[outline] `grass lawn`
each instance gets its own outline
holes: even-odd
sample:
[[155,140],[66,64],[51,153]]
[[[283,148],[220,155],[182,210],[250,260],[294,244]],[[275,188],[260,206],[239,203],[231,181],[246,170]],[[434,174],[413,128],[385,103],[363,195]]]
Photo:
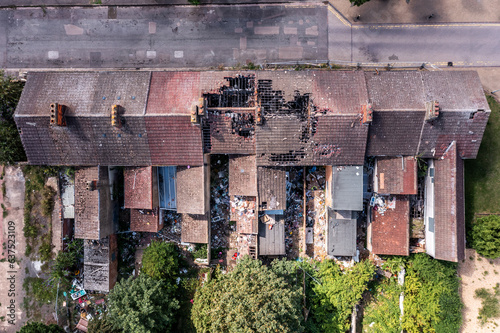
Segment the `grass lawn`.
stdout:
[[468,244],[471,244],[469,240],[471,225],[474,219],[475,214],[488,213],[500,213],[500,105],[492,96],[487,96],[488,101],[491,109],[491,113],[476,160],[465,160],[465,197],[466,223]]

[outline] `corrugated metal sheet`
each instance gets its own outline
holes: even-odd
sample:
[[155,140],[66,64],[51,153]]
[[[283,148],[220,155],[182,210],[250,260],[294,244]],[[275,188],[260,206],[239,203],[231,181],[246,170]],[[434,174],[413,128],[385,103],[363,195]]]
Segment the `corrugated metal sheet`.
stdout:
[[177,207],[176,181],[176,166],[170,166],[168,167],[158,167],[158,177],[159,199],[159,204],[161,209],[175,210]]
[[363,211],[363,166],[343,166],[341,167],[333,167],[332,186],[332,208],[336,210]]
[[357,221],[353,218],[353,212],[348,211],[349,214],[340,214],[331,209],[328,209],[328,247],[327,249],[328,255],[337,256],[356,256],[356,237]]

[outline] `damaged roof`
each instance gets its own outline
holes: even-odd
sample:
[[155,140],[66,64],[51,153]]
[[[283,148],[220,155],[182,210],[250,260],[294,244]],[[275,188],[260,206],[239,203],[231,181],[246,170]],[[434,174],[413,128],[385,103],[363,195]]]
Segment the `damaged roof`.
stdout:
[[438,259],[457,262],[463,259],[465,255],[465,223],[464,200],[464,162],[457,154],[457,145],[453,144],[442,158],[438,159],[434,162],[435,175],[434,176],[434,198],[435,202],[434,206],[435,258]]
[[257,174],[259,208],[263,210],[286,210],[286,172],[284,168],[264,167],[258,167]]
[[[368,138],[367,155],[372,156],[391,156],[398,155],[415,156],[419,155],[425,158],[436,158],[441,156],[448,145],[453,141],[457,141],[459,155],[463,158],[476,158],[490,112],[478,74],[473,71],[457,71],[435,72],[411,71],[388,71],[377,74],[373,72],[366,72],[365,76],[368,89],[368,94],[374,110]],[[425,102],[438,101],[441,109],[439,117],[431,121],[425,121]]]
[[257,181],[256,160],[255,155],[229,155],[229,195],[253,196],[257,196]]
[[205,214],[182,214],[181,221],[182,219],[181,234],[181,241],[187,243],[208,243],[208,238],[209,232],[208,228],[209,224],[209,214],[208,212]]
[[376,161],[376,192],[384,194],[400,194],[413,195],[417,194],[417,161],[415,157],[409,156],[405,157],[379,157]]
[[[75,172],[75,238],[98,240],[112,233],[112,220],[111,197],[109,185],[108,171],[108,167],[86,167],[84,168],[78,168]],[[96,188],[93,190],[89,190],[88,182],[94,182]]]
[[88,290],[103,292],[108,293],[113,287],[117,280],[117,268],[118,264],[116,235],[114,234],[99,240],[84,240],[84,288]]
[[371,240],[372,252],[376,254],[395,255],[409,255],[409,228],[410,218],[409,197],[398,195],[389,197],[387,199],[395,198],[395,208],[389,208],[382,214],[375,210],[372,210],[371,233]]
[[328,247],[327,249],[328,255],[335,256],[356,256],[356,236],[357,222],[353,215],[353,211],[335,211],[331,209],[328,209]]

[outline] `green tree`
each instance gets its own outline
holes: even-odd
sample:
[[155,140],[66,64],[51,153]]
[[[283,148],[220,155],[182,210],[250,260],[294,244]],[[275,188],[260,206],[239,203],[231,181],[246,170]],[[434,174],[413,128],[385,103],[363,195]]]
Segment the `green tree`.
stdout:
[[141,272],[146,274],[152,278],[158,280],[168,280],[172,281],[176,279],[179,273],[179,254],[176,245],[173,243],[168,243],[158,240],[154,240],[145,250],[143,255]]
[[165,287],[166,282],[153,279],[147,275],[142,274],[136,279],[131,277],[116,284],[109,294],[108,299],[109,308],[108,313],[109,322],[117,329],[121,329],[126,332],[142,333],[151,332],[169,332],[174,320],[174,312],[179,309],[179,304],[169,291],[172,287]]
[[216,271],[196,293],[192,310],[192,320],[198,332],[215,332],[219,333],[232,332],[303,332],[303,317],[301,311],[301,294],[300,285],[291,285],[280,275],[285,273],[284,265],[279,265],[281,273],[276,273],[274,269],[263,265],[260,261],[251,259],[247,256],[238,262],[234,269],[226,274],[222,274]]
[[17,161],[24,161],[26,158],[17,128],[13,116],[24,85],[23,82],[17,81],[5,76],[3,71],[0,71],[0,163],[11,164]]
[[88,333],[118,333],[123,332],[119,329],[117,329],[113,327],[113,326],[108,319],[107,312],[105,312],[99,317],[95,316],[94,318],[89,321],[88,328]]
[[363,293],[367,288],[368,283],[372,280],[376,268],[370,261],[363,261],[355,265],[350,269],[342,271],[340,267],[331,260],[327,260],[320,264],[319,278],[321,279],[321,284],[314,285],[313,289],[316,295],[313,301],[313,313],[314,317],[324,332],[346,332],[350,327],[350,317],[354,306],[361,300]]
[[60,327],[54,324],[46,325],[42,323],[38,322],[29,322],[18,331],[20,333],[64,333],[65,331]]
[[500,216],[494,215],[490,215],[482,218],[478,218],[473,226],[473,247],[479,254],[492,259],[500,257]]

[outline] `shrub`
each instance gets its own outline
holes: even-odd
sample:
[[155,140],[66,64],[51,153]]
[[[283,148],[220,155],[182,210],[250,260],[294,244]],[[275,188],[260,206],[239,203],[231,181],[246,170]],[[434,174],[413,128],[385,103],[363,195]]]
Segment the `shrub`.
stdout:
[[473,243],[473,247],[479,254],[492,259],[500,257],[500,216],[494,215],[490,215],[482,218],[478,218],[473,226],[472,233]]
[[494,287],[494,292],[491,292],[484,288],[476,289],[474,297],[482,300],[482,306],[480,310],[479,309],[479,314],[478,318],[483,326],[485,324],[491,319],[500,317],[500,302],[498,298],[500,293],[498,287],[498,283],[495,289]]
[[46,217],[50,217],[52,213],[54,206],[54,197],[56,194],[56,192],[52,187],[48,186],[44,186],[44,187],[41,193],[42,197],[41,204],[42,211],[42,215]]
[[176,245],[173,243],[167,243],[162,241],[154,240],[144,251],[142,262],[142,267],[141,272],[146,274],[154,279],[161,280],[170,280],[170,282],[176,279],[179,273],[179,254]]

